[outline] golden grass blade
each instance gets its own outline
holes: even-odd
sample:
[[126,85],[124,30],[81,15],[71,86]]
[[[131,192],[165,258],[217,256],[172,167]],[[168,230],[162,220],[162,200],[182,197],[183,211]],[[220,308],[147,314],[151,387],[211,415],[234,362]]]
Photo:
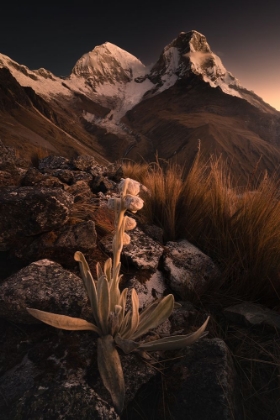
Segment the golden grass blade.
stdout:
[[119,355],[114,343],[114,339],[111,335],[107,335],[100,338],[98,338],[97,353],[98,368],[104,385],[110,394],[115,408],[119,415],[122,411],[124,406],[125,386],[123,372]]
[[95,325],[82,319],[78,318],[71,317],[63,315],[51,313],[31,308],[26,308],[29,314],[41,321],[56,328],[67,330],[91,330],[96,332],[100,334],[99,328]]

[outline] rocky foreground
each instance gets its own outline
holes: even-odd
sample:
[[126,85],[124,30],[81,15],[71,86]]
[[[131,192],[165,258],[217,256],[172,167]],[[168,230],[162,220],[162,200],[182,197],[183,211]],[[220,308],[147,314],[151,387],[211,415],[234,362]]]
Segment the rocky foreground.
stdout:
[[[114,410],[109,394],[103,385],[97,368],[96,353],[96,334],[88,331],[62,331],[41,323],[27,313],[27,307],[91,320],[90,306],[77,265],[73,257],[76,250],[85,253],[94,277],[96,263],[105,261],[112,253],[112,232],[114,228],[114,216],[107,206],[108,198],[117,193],[117,187],[123,175],[121,167],[114,164],[104,167],[97,164],[93,157],[81,155],[71,159],[51,155],[38,161],[36,167],[17,157],[14,150],[0,143],[0,256],[2,264],[0,288],[0,323],[1,339],[0,372],[0,420],[11,420],[134,419],[139,418],[133,408],[142,389],[153,389],[153,393],[143,404],[143,412],[154,403],[152,395],[162,384],[160,378],[166,376],[165,397],[160,401],[154,418],[168,418],[198,420],[220,420],[245,419],[240,381],[228,344],[211,331],[209,335],[188,348],[178,351],[150,354],[150,359],[143,359],[133,353],[121,356],[126,386],[126,408],[121,416]],[[152,332],[149,338],[192,332],[210,314],[212,326],[216,315],[198,306],[199,298],[222,282],[220,272],[211,259],[186,240],[163,243],[161,229],[155,226],[148,226],[138,221],[138,226],[131,234],[131,243],[124,248],[122,255],[123,286],[137,289],[141,307],[171,292],[182,306],[175,309],[169,320]],[[253,328],[266,328],[274,334],[280,329],[280,315],[259,305],[243,302],[224,309],[221,316],[230,328],[240,324],[249,331]],[[272,382],[278,380],[279,370],[266,364]],[[164,403],[168,403],[168,413],[164,412]]]

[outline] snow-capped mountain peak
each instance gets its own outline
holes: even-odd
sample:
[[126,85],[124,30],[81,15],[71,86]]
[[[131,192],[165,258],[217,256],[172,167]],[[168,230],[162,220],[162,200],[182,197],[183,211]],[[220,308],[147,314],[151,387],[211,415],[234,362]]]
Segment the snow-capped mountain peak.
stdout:
[[239,83],[237,79],[233,77],[231,73],[226,70],[218,56],[212,52],[210,47],[204,35],[194,30],[187,32],[182,32],[168,45],[164,49],[158,61],[151,71],[151,80],[157,84],[157,93],[158,93],[172,86],[177,80],[189,76],[191,72],[202,76],[203,80],[208,83],[213,87],[219,86],[225,93],[235,96],[241,96],[237,89],[239,87]]
[[[100,123],[103,124],[113,126],[124,114],[141,100],[146,91],[150,90],[153,85],[150,80],[146,77],[148,70],[142,62],[130,53],[109,42],[96,47],[91,51],[83,55],[77,62],[74,67],[70,76],[69,84],[77,89],[86,92],[93,99],[112,110],[105,120]],[[83,116],[90,122],[96,121],[96,116],[87,113]]]
[[145,75],[146,69],[145,65],[139,60],[131,54],[109,42],[108,42],[96,47],[90,52],[83,55],[77,62],[72,70],[72,74],[86,78],[91,78],[95,80],[95,83],[105,83],[123,82],[125,83],[130,81],[134,78]]

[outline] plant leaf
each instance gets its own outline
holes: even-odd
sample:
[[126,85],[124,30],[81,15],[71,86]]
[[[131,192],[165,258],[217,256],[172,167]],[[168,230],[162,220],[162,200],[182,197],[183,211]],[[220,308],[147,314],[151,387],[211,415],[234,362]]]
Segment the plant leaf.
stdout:
[[107,278],[103,274],[98,280],[97,286],[98,308],[97,307],[98,314],[98,318],[100,323],[100,327],[102,331],[103,334],[106,335],[109,333],[109,324],[110,304],[110,300],[109,287]]
[[31,308],[26,308],[29,314],[41,321],[56,328],[67,330],[91,330],[96,332],[100,335],[100,331],[97,326],[85,320],[78,318],[71,317],[63,315],[51,313]]
[[196,331],[192,333],[185,335],[180,335],[167,337],[160,339],[148,342],[144,342],[139,344],[139,350],[151,351],[172,350],[178,349],[192,344],[199,339],[209,334],[205,330],[208,323],[210,317],[208,317],[201,327]]
[[122,320],[121,316],[122,312],[122,307],[118,305],[116,305],[114,311],[110,312],[109,317],[109,323],[111,335],[114,337],[118,332],[120,327],[120,320]]
[[119,263],[117,267],[113,270],[113,274],[112,279],[109,285],[111,302],[111,306],[110,310],[113,311],[115,306],[115,305],[119,304],[120,294],[119,283],[122,276],[119,275],[121,264]]
[[121,293],[119,300],[119,304],[114,306],[120,306],[122,309],[119,314],[119,328],[121,328],[122,322],[123,324],[125,314],[126,302],[128,290],[128,288],[125,288]]
[[130,339],[134,340],[145,334],[150,330],[156,327],[167,319],[171,314],[173,310],[174,306],[174,295],[170,294],[166,296],[154,307],[154,304],[150,305],[154,308],[151,312],[149,310],[145,311],[142,317],[140,313],[139,323],[138,327],[134,334],[130,335]]
[[[76,260],[79,264],[80,271],[83,279],[84,283],[86,283],[87,273],[90,269],[86,260],[82,252],[78,251],[76,252],[75,252],[74,256],[75,262]],[[86,288],[86,285],[85,286]]]
[[125,386],[123,372],[121,364],[120,357],[116,348],[113,337],[111,335],[108,335],[98,338],[97,349],[97,356],[98,368],[104,385],[109,392],[111,396],[114,405],[119,415],[122,411],[124,406]]
[[112,259],[110,258],[106,260],[104,264],[104,272],[108,280],[109,284],[110,285],[112,277]]
[[89,298],[92,311],[95,321],[98,327],[100,328],[99,318],[98,313],[98,302],[96,286],[89,267],[87,262],[83,254],[79,251],[77,251],[74,256],[74,259],[79,262],[79,266],[83,281],[84,286]]
[[129,320],[131,316],[131,310],[129,310],[125,315],[123,318],[122,322],[119,329],[119,335],[122,336],[125,331],[126,331],[128,323],[129,323]]
[[139,299],[136,291],[133,287],[131,294],[131,302],[132,306],[131,315],[128,320],[127,326],[126,327],[122,334],[122,338],[126,339],[130,338],[136,330],[139,324]]
[[122,350],[125,354],[129,354],[130,352],[134,351],[139,348],[139,343],[136,342],[132,340],[124,339],[118,334],[114,337],[114,338],[116,345],[122,349]]
[[101,266],[99,262],[97,262],[96,266],[97,280],[104,275],[104,273]]

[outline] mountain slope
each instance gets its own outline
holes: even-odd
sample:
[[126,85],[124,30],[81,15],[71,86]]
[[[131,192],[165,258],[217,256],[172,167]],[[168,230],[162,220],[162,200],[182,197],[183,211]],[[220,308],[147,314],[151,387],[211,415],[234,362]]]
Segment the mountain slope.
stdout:
[[161,158],[166,159],[190,166],[197,152],[198,144],[200,144],[202,153],[207,157],[211,155],[222,156],[237,178],[243,180],[254,171],[257,165],[260,171],[267,169],[269,173],[273,173],[280,165],[280,150],[278,146],[279,138],[271,128],[278,120],[278,130],[280,126],[280,119],[263,112],[246,101],[240,98],[224,94],[219,88],[213,89],[200,78],[194,75],[184,80],[178,81],[173,87],[153,97],[143,101],[126,114],[123,120],[129,127],[145,140],[136,142],[130,154],[131,159],[137,160],[141,157],[148,161],[152,160],[156,154]]
[[134,56],[109,42],[96,47],[78,60],[69,76],[62,79],[43,69],[31,70],[0,54],[0,134],[3,143],[12,144],[29,155],[38,147],[60,154],[87,153],[95,155],[99,161],[112,161],[126,157],[131,159],[153,161],[156,155],[165,159],[171,159],[188,166],[192,163],[199,143],[205,156],[213,154],[224,157],[236,178],[245,181],[258,165],[259,171],[273,172],[280,165],[280,113],[252,92],[241,86],[236,78],[226,70],[218,56],[213,53],[204,35],[196,31],[181,32],[177,38],[164,48],[154,66],[150,70]]

